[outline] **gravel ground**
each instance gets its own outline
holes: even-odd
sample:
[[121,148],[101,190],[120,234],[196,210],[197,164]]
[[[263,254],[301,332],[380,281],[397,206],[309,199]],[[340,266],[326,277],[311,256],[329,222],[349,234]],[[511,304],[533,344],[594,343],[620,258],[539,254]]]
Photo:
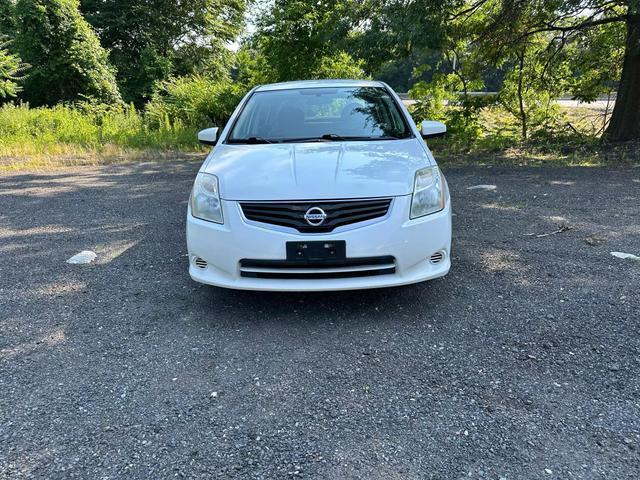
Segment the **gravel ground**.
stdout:
[[[259,478],[476,479],[638,479],[640,475],[640,262],[614,258],[611,250],[640,254],[640,169],[468,168],[446,170],[454,201],[454,247],[452,272],[443,279],[403,288],[358,292],[287,294],[237,292],[198,285],[188,278],[184,230],[185,204],[198,163],[176,162],[68,169],[45,173],[0,174],[0,478]],[[68,265],[65,260],[85,248],[99,254],[92,265]],[[476,184],[495,184],[495,191],[467,190]],[[572,229],[544,237],[529,236],[559,231],[564,224]]]

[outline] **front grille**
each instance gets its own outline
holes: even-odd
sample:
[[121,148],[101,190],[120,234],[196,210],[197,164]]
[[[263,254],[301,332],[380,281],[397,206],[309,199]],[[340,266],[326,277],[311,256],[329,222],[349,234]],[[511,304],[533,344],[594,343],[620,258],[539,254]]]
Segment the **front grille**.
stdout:
[[[324,233],[333,231],[337,227],[382,217],[387,214],[391,202],[391,198],[379,198],[375,199],[327,201],[273,202],[240,202],[244,216],[249,220],[293,228],[302,233]],[[312,207],[316,213],[320,208],[327,216],[320,225],[311,225],[303,218]]]
[[337,260],[327,260],[319,262],[291,260],[258,260],[244,259],[240,261],[240,272],[242,277],[270,279],[328,279],[362,277],[390,274],[395,273],[395,259],[391,256],[382,256],[380,257],[372,257],[352,258]]

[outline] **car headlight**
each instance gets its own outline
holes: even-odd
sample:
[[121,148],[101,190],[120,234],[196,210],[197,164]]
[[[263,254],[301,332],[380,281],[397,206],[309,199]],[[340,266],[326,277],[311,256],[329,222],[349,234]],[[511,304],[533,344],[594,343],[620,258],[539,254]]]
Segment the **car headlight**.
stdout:
[[221,201],[219,196],[218,179],[216,176],[205,173],[198,173],[194,183],[190,201],[192,215],[197,218],[221,224],[223,223],[223,217]]
[[442,176],[437,166],[422,169],[416,172],[414,184],[414,188],[410,216],[413,219],[437,212],[443,209],[445,200],[443,180]]

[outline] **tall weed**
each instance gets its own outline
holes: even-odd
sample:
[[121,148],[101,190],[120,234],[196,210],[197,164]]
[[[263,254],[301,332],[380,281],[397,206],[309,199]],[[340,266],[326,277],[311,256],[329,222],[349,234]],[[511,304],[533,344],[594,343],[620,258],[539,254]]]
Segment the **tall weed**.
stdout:
[[178,123],[161,127],[151,126],[146,118],[131,106],[120,106],[116,107],[90,103],[82,103],[73,105],[57,105],[53,107],[30,108],[27,104],[6,104],[0,107],[0,156],[20,156],[36,154],[57,154],[80,153],[84,151],[93,151],[98,152],[115,147],[123,149],[156,149],[160,150],[181,149],[195,149],[198,145],[196,140],[197,128]]

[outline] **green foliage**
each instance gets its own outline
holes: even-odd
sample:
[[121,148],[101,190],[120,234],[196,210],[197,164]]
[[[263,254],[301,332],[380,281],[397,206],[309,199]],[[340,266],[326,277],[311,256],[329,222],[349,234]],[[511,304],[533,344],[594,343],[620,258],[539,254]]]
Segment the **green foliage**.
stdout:
[[[237,53],[235,60],[235,82],[227,78],[219,79],[197,74],[172,78],[158,83],[151,100],[146,107],[146,114],[149,124],[155,127],[163,125],[185,125],[201,127],[216,126],[224,126],[238,103],[250,88],[256,85],[272,81],[273,71],[267,63],[265,57],[259,52],[245,48]],[[320,58],[316,70],[308,73],[308,78],[365,78],[361,63],[353,59],[347,53],[339,52],[336,56]]]
[[[321,69],[334,75],[337,67],[327,68],[326,64],[333,61],[344,53],[357,60],[359,69],[345,72],[351,76],[364,77],[386,75],[394,86],[406,84],[406,77],[431,48],[440,48],[448,13],[457,0],[352,0],[322,0],[314,3],[303,0],[275,0],[272,8],[256,19],[257,29],[249,41],[253,49],[260,51],[274,71],[274,78],[279,81],[317,78]],[[398,71],[405,75],[405,79],[396,79]]]
[[452,102],[453,106],[447,110],[447,116],[445,120],[448,130],[453,135],[459,136],[468,146],[482,137],[484,131],[484,125],[482,121],[482,115],[483,111],[495,103],[497,97],[489,96],[472,97],[468,96],[459,98],[456,102]]
[[572,71],[574,72],[570,80],[569,90],[576,98],[586,102],[595,101],[599,95],[613,93],[617,87],[616,80],[621,77],[624,57],[624,50],[626,29],[622,23],[613,23],[595,27],[584,32],[578,40],[576,45],[569,52]]
[[107,60],[107,52],[101,47],[95,34],[88,23],[83,19],[78,9],[78,0],[18,0],[16,6],[17,30],[15,46],[22,59],[31,66],[29,73],[24,82],[24,90],[21,97],[35,105],[51,105],[61,101],[69,101],[84,97],[108,103],[120,102],[120,98],[113,71]]
[[411,113],[415,121],[419,122],[423,120],[436,120],[447,124],[448,140],[456,143],[456,148],[468,148],[483,135],[482,114],[487,107],[495,103],[496,99],[492,96],[485,96],[473,97],[461,93],[460,80],[456,74],[435,73],[431,82],[422,81],[415,84],[409,92],[410,96],[417,102],[411,107]]
[[[486,19],[480,37],[483,44],[493,58],[500,58],[518,51],[533,39],[539,40],[542,36],[546,45],[543,56],[547,56],[545,68],[553,68],[559,63],[566,62],[565,55],[576,54],[575,74],[585,73],[580,64],[594,68],[582,78],[576,81],[573,90],[576,96],[593,99],[598,92],[605,91],[614,82],[619,80],[617,101],[605,136],[611,141],[640,140],[640,91],[637,87],[640,68],[640,50],[638,44],[640,37],[640,0],[611,1],[607,0],[522,0],[515,3],[511,0],[482,0],[468,10],[469,15],[476,16],[478,10],[482,11]],[[527,133],[523,127],[523,137]]]
[[[65,143],[68,137],[92,146],[105,141],[126,144],[167,131],[169,137],[212,124],[223,126],[242,95],[254,85],[288,80],[330,78],[381,78],[402,91],[412,85],[410,94],[418,102],[411,108],[415,119],[438,119],[448,124],[448,144],[460,149],[503,148],[515,144],[547,143],[582,135],[567,124],[555,100],[567,92],[586,102],[614,92],[621,77],[628,32],[624,22],[640,18],[639,0],[616,2],[605,0],[373,0],[213,0],[133,2],[129,0],[16,0],[0,0],[0,31],[12,40],[0,46],[0,98],[16,95],[34,105],[51,105],[65,101],[67,105],[49,110],[20,107],[3,111],[4,116],[19,120],[19,124],[39,126],[28,134],[11,132],[9,138],[43,138],[43,131]],[[263,7],[253,10],[256,30],[235,53],[227,47],[240,33],[246,4]],[[471,92],[488,88],[500,92],[497,96],[474,96]],[[589,136],[589,141],[606,127],[607,115]],[[635,106],[633,88],[620,104]],[[487,129],[484,121],[499,117],[499,127]],[[64,129],[75,122],[82,127],[76,135]],[[139,110],[121,105],[119,92]],[[32,65],[27,71],[20,59]],[[85,124],[78,115],[87,115]]]
[[197,149],[197,129],[182,125],[178,127],[149,126],[145,117],[129,106],[119,105],[106,105],[87,102],[74,105],[57,105],[53,107],[29,108],[26,104],[18,105],[6,104],[0,108],[0,155],[7,156],[31,155],[40,153],[53,154],[63,154],[69,152],[101,152],[115,147],[123,149],[152,149],[163,150],[183,148]]
[[[389,85],[397,92],[408,92],[412,85],[412,73],[418,64],[413,57],[406,57],[408,58],[396,59],[391,59],[381,65],[375,72],[373,76],[377,79],[383,81]],[[420,80],[425,80],[421,78]]]
[[146,112],[150,125],[156,128],[166,125],[174,126],[185,125],[201,127],[218,126],[222,127],[231,115],[235,107],[247,90],[243,85],[228,80],[216,81],[200,75],[174,78],[161,82],[146,108]]
[[531,37],[529,42],[522,44],[509,56],[502,61],[512,64],[513,68],[507,73],[503,86],[499,93],[499,101],[503,108],[517,119],[519,123],[522,140],[526,140],[531,132],[541,129],[551,130],[557,122],[560,111],[555,100],[562,95],[567,86],[567,80],[571,76],[566,63],[558,62],[550,65],[546,56],[546,43],[544,38],[538,37]]
[[[482,133],[480,121],[480,116],[482,109],[495,102],[495,98],[490,96],[474,97],[470,95],[472,91],[482,90],[483,86],[480,52],[471,46],[468,38],[461,34],[463,29],[457,26],[457,35],[445,40],[442,59],[436,65],[437,70],[432,76],[431,81],[418,81],[409,92],[411,97],[417,101],[412,110],[413,115],[421,120],[439,120],[445,122],[450,134],[468,143],[476,140]],[[432,70],[428,64],[414,70],[414,76],[423,75],[425,70]]]
[[321,58],[315,70],[306,77],[302,78],[321,79],[366,79],[371,78],[364,72],[364,61],[355,59],[345,52],[338,52],[330,56],[325,56]]
[[0,42],[0,99],[12,96],[16,96],[21,89],[18,83],[22,78],[22,73],[26,70],[27,65],[23,64],[17,56],[10,53],[6,48],[9,44],[9,42]]
[[199,73],[218,78],[225,71],[229,57],[225,45],[235,39],[243,23],[245,0],[205,0],[144,2],[127,0],[82,0],[82,10],[88,20],[100,34],[102,46],[110,50],[110,58],[118,71],[118,80],[125,100],[134,102],[140,106],[153,94],[155,82],[164,80],[171,76]]
[[317,73],[332,69],[327,58],[339,54],[343,50],[351,29],[352,0],[325,0],[318,2],[310,2],[303,0],[276,0],[272,9],[257,22],[257,30],[251,42],[252,48],[259,51],[273,70],[276,81],[298,80],[315,77]]
[[276,73],[263,54],[257,50],[245,47],[239,50],[235,55],[233,72],[234,79],[241,84],[247,87],[252,87],[256,85],[271,83],[276,81]]
[[0,37],[4,36],[8,36],[13,37],[15,30],[15,23],[14,0],[0,0]]
[[415,84],[409,91],[410,97],[416,101],[411,110],[412,116],[416,122],[420,122],[424,120],[430,120],[445,121],[445,102],[454,100],[456,97],[456,88],[451,86],[451,81],[453,77],[445,74],[438,73],[432,77],[432,82],[421,81]]
[[[511,115],[518,123],[518,129],[521,140],[526,140],[533,133],[550,132],[556,129],[559,118],[559,111],[555,100],[568,90],[573,74],[567,52],[562,49],[558,39],[544,32],[530,33],[525,28],[536,8],[529,8],[528,2],[523,2],[516,12],[506,11],[502,0],[472,1],[464,3],[452,16],[447,26],[443,47],[443,57],[435,66],[436,71],[430,83],[417,84],[412,93],[419,101],[415,109],[418,115],[443,118],[443,101],[456,108],[447,109],[447,121],[450,125],[450,131],[463,133],[466,138],[473,140],[481,135],[480,112],[494,101],[500,102],[503,110]],[[471,96],[470,92],[484,89],[484,78],[491,78],[490,72],[501,71],[506,72],[499,88],[499,95],[492,99],[488,97],[480,98]],[[509,24],[497,23],[496,19],[500,14],[511,15]],[[510,44],[503,43],[505,38],[518,38]]]
[[394,63],[403,64],[408,60],[413,67],[422,55],[441,48],[444,38],[445,28],[451,11],[459,2],[455,0],[361,0],[351,2],[350,14],[352,27],[347,50],[355,57],[365,59],[365,71],[379,73],[385,64],[387,70]]
[[132,101],[139,106],[142,106],[150,97],[156,82],[168,78],[172,70],[173,66],[171,60],[165,55],[156,50],[153,46],[145,46],[134,59],[126,59],[120,56],[117,51],[112,50],[111,57],[118,69],[118,81],[122,91],[123,97],[126,101]]

